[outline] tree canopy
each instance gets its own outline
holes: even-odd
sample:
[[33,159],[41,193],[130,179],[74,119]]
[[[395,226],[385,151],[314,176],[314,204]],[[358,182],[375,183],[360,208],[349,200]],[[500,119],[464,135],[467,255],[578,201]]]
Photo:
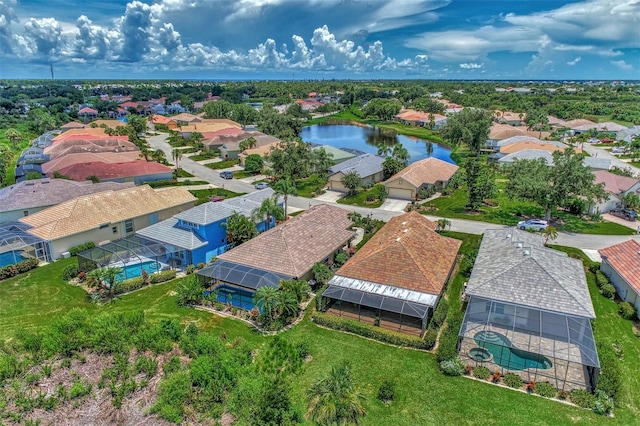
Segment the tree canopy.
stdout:
[[258,231],[254,222],[245,216],[234,211],[224,224],[226,228],[227,240],[229,244],[236,246],[245,242],[258,235]]
[[458,113],[449,117],[441,129],[441,134],[444,139],[455,145],[465,143],[472,152],[477,153],[485,143],[489,136],[490,132],[490,128],[493,118],[492,114],[486,110],[475,108],[466,108]]
[[302,141],[292,141],[294,142],[280,141],[277,146],[273,147],[265,159],[271,166],[274,176],[278,178],[289,178],[294,180],[307,177],[314,173],[325,173],[327,168],[331,166],[332,162],[332,155],[321,148],[313,150],[310,143]]

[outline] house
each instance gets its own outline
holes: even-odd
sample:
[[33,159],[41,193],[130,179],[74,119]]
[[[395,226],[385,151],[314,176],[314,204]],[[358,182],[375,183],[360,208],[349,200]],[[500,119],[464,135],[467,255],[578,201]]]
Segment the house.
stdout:
[[272,149],[276,149],[279,145],[279,141],[274,141],[274,142],[258,147],[253,148],[245,150],[237,154],[240,166],[245,166],[245,161],[247,156],[254,154],[256,154],[263,158],[270,153]]
[[612,165],[612,161],[610,158],[596,157],[585,157],[583,160],[583,164],[588,167],[593,171],[602,170],[606,171],[611,169]]
[[68,140],[58,142],[54,145],[44,148],[43,154],[49,155],[52,160],[58,157],[74,153],[99,152],[139,152],[139,148],[131,142],[125,140],[109,137],[111,138],[97,139]]
[[436,224],[417,212],[411,212],[392,218],[350,259],[336,272],[322,296],[329,301],[324,308],[328,313],[378,325],[390,330],[423,336],[430,318],[454,269],[461,241],[439,235],[435,230]]
[[[93,162],[72,164],[58,170],[59,173],[73,180],[80,181],[87,180],[88,177],[94,176],[100,181],[123,182],[133,182],[138,185],[148,182],[172,179],[173,169],[169,167],[159,163],[148,161],[139,161],[112,163],[108,163],[101,161],[95,161]],[[52,173],[49,177],[53,177]]]
[[22,217],[30,215],[46,208],[69,200],[73,198],[109,190],[116,191],[134,186],[134,183],[120,183],[108,182],[95,184],[89,181],[79,182],[62,179],[48,179],[44,179],[24,181],[0,189],[0,222],[16,221]]
[[333,166],[328,171],[328,189],[341,192],[348,192],[348,189],[342,184],[342,180],[345,175],[350,172],[355,172],[361,177],[363,185],[380,182],[383,178],[382,165],[385,159],[382,157],[370,154],[363,154],[344,161]]
[[447,117],[443,115],[439,114],[430,114],[426,119],[422,119],[417,122],[420,126],[429,128],[433,130],[438,130],[447,122]]
[[211,132],[217,132],[228,129],[242,129],[241,125],[237,123],[231,122],[231,120],[218,120],[215,122],[193,122],[187,125],[181,125],[178,130],[178,133],[184,138],[189,138],[191,134],[196,132],[204,135],[205,134]]
[[632,142],[634,138],[638,137],[640,134],[640,125],[636,125],[630,127],[623,130],[618,131],[615,138],[619,141],[623,141],[628,143]]
[[627,129],[627,127],[621,125],[613,122],[604,122],[600,123],[585,124],[571,127],[572,132],[576,135],[587,132],[593,131],[597,133],[616,133]]
[[227,142],[234,141],[236,137],[240,137],[244,132],[244,130],[239,128],[233,127],[228,127],[215,131],[211,131],[203,132],[202,135],[204,139],[202,142],[206,149],[218,149]]
[[141,157],[139,151],[130,151],[128,152],[101,152],[95,153],[91,152],[77,153],[70,153],[62,156],[58,156],[54,159],[47,162],[42,165],[42,169],[43,173],[48,175],[73,165],[78,164],[98,162],[109,163],[119,163],[126,162],[145,161]]
[[510,138],[516,136],[528,136],[536,138],[545,138],[549,137],[550,133],[548,132],[530,131],[526,130],[523,126],[518,127],[505,124],[492,123],[490,129],[490,133],[489,138],[496,141],[505,139]]
[[114,130],[118,128],[119,127],[123,127],[127,124],[119,120],[111,119],[109,120],[103,119],[99,120],[95,120],[90,123],[90,127],[95,128],[106,127]]
[[520,126],[524,125],[524,121],[526,120],[526,113],[519,113],[507,111],[496,111],[495,113],[496,119],[494,120],[498,123],[505,124],[513,126]]
[[536,143],[549,143],[538,139],[538,138],[526,135],[517,135],[519,136],[514,136],[504,139],[499,140],[493,139],[487,139],[485,143],[485,148],[495,150],[493,151],[499,152],[501,147],[508,145],[520,142],[526,141]]
[[[557,151],[564,152],[567,146],[559,142],[550,141],[546,141],[542,143],[535,142],[531,141],[520,141],[522,142],[513,143],[499,147],[500,153],[506,154],[510,154],[522,151],[523,150],[543,150],[552,153]],[[583,151],[579,148],[573,148],[577,154]]]
[[532,160],[543,159],[550,168],[554,165],[553,160],[553,154],[545,150],[533,149],[525,149],[523,150],[508,154],[506,154],[497,160],[498,164],[510,164],[520,160]]
[[16,165],[31,164],[43,164],[50,160],[50,156],[45,154],[43,148],[33,147],[33,146],[24,150],[21,154],[16,163]]
[[404,169],[394,175],[384,182],[385,187],[389,197],[409,200],[416,199],[420,190],[431,188],[438,190],[444,189],[453,175],[455,174],[459,167],[458,166],[432,157],[412,163]]
[[86,127],[86,124],[81,123],[73,121],[72,121],[60,126],[60,130],[64,132],[65,131],[75,129],[82,129]]
[[604,170],[599,170],[592,172],[595,176],[594,184],[603,184],[608,197],[604,202],[597,202],[588,206],[588,214],[605,213],[621,206],[624,195],[629,194],[637,194],[640,190],[640,180],[633,178],[614,174]]
[[236,159],[241,152],[240,145],[241,142],[251,137],[255,138],[256,142],[256,147],[260,147],[271,144],[275,142],[279,142],[279,139],[269,135],[256,131],[243,131],[243,132],[235,135],[223,136],[218,136],[219,140],[224,142],[219,149],[221,158],[226,159]]
[[[111,136],[106,133],[104,128],[97,127],[97,128],[86,127],[79,129],[72,129],[68,130],[61,134],[53,138],[53,143],[54,143],[66,140],[77,140],[86,139],[91,137],[98,138],[102,138],[117,137],[115,136]],[[124,138],[129,139],[125,135]]]
[[32,177],[39,176],[35,178],[38,179],[44,176],[41,165],[39,164],[31,164],[27,163],[22,165],[17,166],[15,170],[15,181],[20,182],[26,180],[29,175],[34,176]]
[[113,240],[132,234],[136,231],[170,217],[193,206],[197,199],[185,189],[179,187],[156,191],[147,185],[116,190],[109,190],[75,198],[26,216],[18,220],[24,224],[30,226],[29,233],[48,242],[49,249],[52,259],[60,258],[71,248],[89,242],[94,242],[97,246],[100,242]]
[[201,118],[197,116],[186,112],[182,112],[172,117],[171,118],[175,121],[181,126],[185,124],[196,123],[202,122],[202,118]]
[[519,375],[525,383],[549,381],[556,389],[568,391],[579,389],[594,390],[598,379],[600,366],[591,325],[595,315],[587,284],[583,263],[562,252],[545,247],[542,236],[513,228],[486,229],[464,294],[467,305],[458,340],[458,353],[463,362],[473,366],[482,366],[502,374],[513,373]]
[[48,246],[46,242],[40,238],[29,233],[29,226],[21,223],[12,221],[13,222],[0,222],[0,268],[18,263],[25,260],[34,258],[46,262],[51,261],[51,257],[48,251]]
[[[261,206],[262,201],[274,195],[273,189],[268,188],[263,190],[217,202],[210,202],[202,204],[180,213],[168,219],[137,231],[137,234],[143,237],[160,243],[172,245],[184,251],[184,256],[176,261],[177,264],[191,264],[206,263],[229,249],[225,224],[228,219],[235,212],[252,219],[253,211]],[[276,225],[273,217],[268,225],[264,219],[256,224],[259,232],[263,232]]]
[[163,116],[161,115],[155,114],[151,116],[151,123],[155,126],[156,124],[160,124],[165,126],[170,130],[174,130],[178,128],[178,123],[172,118]]
[[320,146],[314,146],[310,149],[315,150],[324,149],[325,153],[330,154],[332,160],[333,160],[334,164],[338,164],[344,161],[355,157],[357,155],[344,149],[337,148],[329,145],[322,145]]
[[630,240],[599,250],[602,260],[600,269],[610,280],[616,289],[617,294],[624,300],[635,306],[638,311],[640,311],[640,244],[637,240],[630,239]]
[[88,107],[83,107],[85,108],[81,108],[78,112],[78,116],[87,119],[91,120],[92,119],[96,119],[98,116],[98,111],[92,108]]
[[322,204],[313,207],[299,215],[218,256],[216,261],[196,273],[205,287],[218,291],[218,299],[250,310],[254,305],[252,298],[256,290],[263,286],[278,287],[280,280],[296,279],[307,280],[311,279],[313,266],[317,263],[332,263],[335,254],[348,245],[356,232],[349,230],[352,223],[348,216],[348,211],[328,204]]

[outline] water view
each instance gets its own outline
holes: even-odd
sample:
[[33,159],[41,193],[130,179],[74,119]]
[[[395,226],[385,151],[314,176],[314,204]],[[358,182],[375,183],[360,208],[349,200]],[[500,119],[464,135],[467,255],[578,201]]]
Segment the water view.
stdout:
[[303,141],[332,146],[337,148],[361,151],[365,153],[377,154],[377,146],[382,143],[391,146],[399,142],[408,150],[410,157],[410,163],[430,157],[434,157],[450,163],[456,163],[450,158],[451,151],[448,147],[426,140],[403,135],[392,135],[378,128],[370,127],[362,127],[354,125],[316,125],[304,127],[300,135]]

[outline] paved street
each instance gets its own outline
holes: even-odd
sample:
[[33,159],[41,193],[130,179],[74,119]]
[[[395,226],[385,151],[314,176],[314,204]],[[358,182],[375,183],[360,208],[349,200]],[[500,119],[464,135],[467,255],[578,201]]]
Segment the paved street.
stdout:
[[[253,183],[236,179],[226,180],[219,177],[219,171],[210,169],[184,156],[180,161],[182,168],[195,176],[194,180],[203,180],[209,182],[215,186],[224,188],[232,191],[245,193],[254,191]],[[561,232],[553,243],[588,250],[596,250],[634,238],[640,241],[640,236],[622,236],[575,234]],[[365,216],[369,215],[373,218],[380,220],[387,221],[391,218],[400,215],[402,211],[387,210],[380,208],[374,209],[338,204],[332,201],[326,201],[290,196],[288,202],[291,210],[306,209],[318,204],[329,203],[350,211],[356,211]],[[494,229],[506,226],[496,224],[460,219],[450,219],[452,231],[476,234],[482,234],[487,229]],[[161,135],[149,137],[148,140],[153,149],[161,149],[167,154],[167,158],[171,160],[172,147],[166,141],[166,133]],[[607,155],[615,158],[604,149],[585,145],[585,151],[596,153],[600,156]],[[431,220],[436,221],[440,217],[430,216],[425,216]],[[614,159],[626,166],[631,167],[618,159]],[[640,170],[633,168],[636,172],[640,172]]]
[[606,150],[602,148],[585,143],[582,147],[590,156],[602,158],[607,158],[612,160],[612,166],[629,169],[635,174],[640,175],[640,169],[637,168],[621,160],[615,155],[611,154],[610,151]]

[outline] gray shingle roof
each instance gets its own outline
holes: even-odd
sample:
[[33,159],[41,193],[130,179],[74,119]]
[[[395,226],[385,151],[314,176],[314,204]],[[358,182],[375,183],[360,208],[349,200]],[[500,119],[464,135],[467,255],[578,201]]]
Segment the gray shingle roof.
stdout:
[[241,196],[214,203],[211,202],[205,203],[175,215],[174,217],[182,220],[203,225],[211,224],[224,219],[232,215],[234,211],[249,217],[253,210],[261,204],[263,200],[273,195],[274,191],[270,188],[265,189]]
[[583,164],[588,167],[594,169],[609,170],[612,164],[612,160],[608,158],[600,157],[584,157]]
[[508,154],[498,160],[499,163],[512,163],[517,160],[535,160],[541,158],[545,160],[548,166],[553,166],[553,157],[551,153],[547,151],[543,150],[525,149],[514,153]]
[[550,311],[595,319],[595,315],[587,285],[583,265],[579,260],[568,257],[565,253],[556,251],[543,246],[542,236],[511,228],[489,230],[485,232],[472,273],[467,285],[466,293],[470,296],[475,296]]
[[363,154],[342,162],[329,168],[329,175],[332,175],[341,172],[346,174],[351,171],[355,171],[362,178],[372,175],[381,171],[384,158],[382,157],[370,154]]
[[137,231],[136,234],[153,240],[170,244],[188,250],[193,250],[204,246],[208,244],[206,240],[198,236],[193,230],[184,228],[177,226],[178,222],[177,218],[170,218]]

